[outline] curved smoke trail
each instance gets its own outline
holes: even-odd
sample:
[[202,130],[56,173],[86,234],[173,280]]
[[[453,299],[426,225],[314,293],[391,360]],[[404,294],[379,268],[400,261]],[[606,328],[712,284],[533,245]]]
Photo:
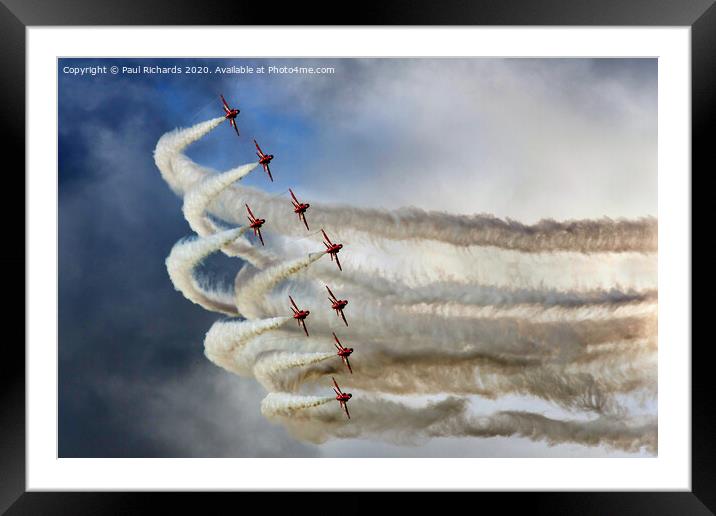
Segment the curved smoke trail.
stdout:
[[207,177],[186,192],[184,199],[182,210],[185,218],[192,229],[201,236],[207,236],[218,231],[215,225],[206,217],[205,213],[212,200],[225,189],[233,183],[248,175],[252,170],[256,168],[257,163],[240,166],[225,173]]
[[[486,215],[460,216],[408,208],[391,211],[311,204],[311,224],[326,229],[347,245],[343,272],[327,261],[316,263],[325,252],[291,215],[289,202],[234,184],[257,167],[253,162],[220,174],[194,163],[182,151],[224,121],[221,117],[161,136],[155,150],[154,159],[166,182],[184,199],[183,214],[199,238],[178,243],[167,258],[167,268],[175,287],[189,299],[207,309],[247,319],[217,321],[205,335],[205,356],[218,365],[237,374],[254,377],[270,392],[261,404],[262,414],[285,425],[296,437],[320,443],[330,438],[374,437],[403,443],[438,436],[518,436],[551,444],[568,443],[656,453],[656,422],[632,416],[633,400],[656,398],[656,328],[658,296],[655,283],[656,219],[631,220],[543,221],[530,226]],[[565,412],[583,414],[586,419],[551,419],[536,413],[504,410],[488,415],[473,415],[467,397],[497,401],[513,396],[543,400]],[[218,250],[247,262],[236,275],[233,292],[217,291],[195,279],[193,269],[209,254]],[[241,235],[247,228],[227,229],[225,223],[244,224],[244,202],[268,219],[266,248],[257,248]],[[343,388],[361,391],[351,402],[352,419],[348,423],[334,398],[302,394],[329,391],[330,376],[337,376]],[[292,294],[302,308],[310,309],[311,339],[290,324],[288,296]],[[346,312],[350,325],[346,328],[327,303],[325,285],[352,301]],[[355,374],[349,374],[333,348],[332,331],[356,350],[351,362]],[[421,406],[387,399],[384,395],[453,395]]]
[[[219,223],[207,216],[206,212],[213,199],[228,186],[244,177],[256,168],[257,163],[240,166],[223,174],[210,176],[196,183],[192,188],[188,189],[185,195],[182,209],[184,216],[191,228],[200,236],[208,236],[226,229]],[[220,249],[228,256],[240,257],[255,267],[262,268],[274,262],[277,258],[257,249],[244,239],[238,239]]]
[[250,370],[251,365],[246,365],[246,359],[242,360],[239,352],[251,340],[266,332],[277,329],[288,321],[290,317],[276,317],[257,321],[239,320],[216,321],[207,333],[204,341],[205,355],[213,362],[227,370],[239,374],[247,374]]
[[206,237],[190,238],[181,241],[175,244],[166,260],[166,265],[170,278],[176,289],[182,293],[186,298],[208,310],[223,313],[229,315],[239,315],[230,293],[211,290],[202,285],[194,274],[194,269],[205,258],[241,236],[246,231],[247,226],[232,229]]
[[180,173],[177,169],[182,166],[182,151],[192,143],[197,141],[217,127],[224,121],[224,117],[219,117],[197,124],[189,128],[182,128],[164,134],[158,141],[154,151],[154,157],[155,163],[165,181],[178,195],[182,195],[188,190],[189,186],[208,174],[204,171],[192,175],[189,171],[185,170]]

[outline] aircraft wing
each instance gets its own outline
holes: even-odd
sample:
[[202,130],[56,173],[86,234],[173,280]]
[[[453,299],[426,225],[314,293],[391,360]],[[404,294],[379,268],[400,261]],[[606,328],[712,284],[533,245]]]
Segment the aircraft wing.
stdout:
[[238,137],[239,136],[240,136],[237,124],[236,123],[235,119],[231,118],[230,121],[231,126],[233,127]]
[[273,182],[272,173],[271,175],[270,167],[267,163],[265,166],[266,172],[267,172],[269,177],[271,181],[272,182]]
[[348,410],[347,408],[347,404],[345,403],[343,403],[343,408],[348,418],[349,419],[350,419],[350,415]]
[[300,218],[302,219],[307,230],[310,230],[304,213],[300,213]]
[[340,315],[344,322],[347,327],[348,325],[347,321],[343,312],[343,310],[340,310]]
[[329,287],[326,284],[327,291],[328,289],[329,294],[334,301],[338,300],[337,299]]
[[295,302],[291,296],[289,294],[289,298],[291,302],[291,303],[296,310],[298,310],[298,308]]
[[223,105],[224,108],[227,113],[231,110],[230,109],[223,95],[220,95]]
[[255,217],[250,208],[248,205],[249,204],[245,204],[249,214],[250,214],[251,218],[254,219],[255,219]]
[[342,394],[342,393],[339,386],[338,385],[334,377],[332,377],[333,382],[335,386],[335,388],[338,392],[338,393]]
[[346,365],[348,368],[351,374],[352,374],[352,370],[351,366],[349,362],[349,359],[346,357],[344,360]]
[[321,231],[325,239],[329,244],[333,245],[333,243],[332,243],[323,229],[321,229]]
[[263,246],[265,245],[263,240],[260,228],[257,228],[257,234]]
[[264,156],[263,155],[263,153],[260,147],[255,139],[253,140],[258,151],[260,157]]
[[300,204],[292,190],[289,187],[289,190],[290,194],[294,201],[298,204]]
[[337,265],[340,271],[341,270],[342,272],[342,268],[337,254],[335,254],[335,257]]

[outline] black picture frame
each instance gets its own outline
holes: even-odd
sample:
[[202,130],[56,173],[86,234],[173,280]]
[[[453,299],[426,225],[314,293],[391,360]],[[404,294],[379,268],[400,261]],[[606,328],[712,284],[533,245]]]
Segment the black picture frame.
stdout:
[[[440,2],[390,0],[381,2],[339,5],[327,2],[269,4],[232,0],[207,0],[189,3],[169,0],[0,0],[0,74],[2,78],[0,135],[4,154],[15,159],[2,171],[5,187],[14,192],[25,191],[24,171],[25,159],[25,29],[30,26],[97,25],[262,25],[308,24],[343,25],[513,25],[691,26],[692,55],[692,170],[701,170],[702,176],[715,170],[710,133],[716,123],[716,7],[713,0],[665,1],[659,0],[546,0],[536,1],[444,0]],[[473,496],[498,503],[501,512],[521,509],[540,514],[711,514],[716,511],[715,426],[709,396],[715,385],[706,349],[713,344],[704,342],[692,347],[692,488],[691,492],[481,493],[450,494],[451,507],[474,502]],[[205,493],[192,495],[161,493],[51,493],[25,492],[25,354],[17,339],[8,334],[0,364],[0,511],[9,514],[133,514],[151,511],[153,502],[176,505],[187,511],[195,504],[203,510],[235,506],[236,496],[263,496],[244,493]],[[371,511],[382,502],[375,493],[349,493],[327,502],[328,506],[348,513]],[[1,258],[11,288],[20,283],[27,258],[24,251],[4,252]],[[0,203],[3,220],[16,220],[24,210],[24,196],[14,195],[15,202]],[[24,326],[19,325],[25,305],[15,302],[5,307],[6,326],[14,325],[24,337]],[[401,501],[401,512],[426,505],[425,495],[415,493]],[[25,242],[25,230],[18,224],[4,232],[6,239]],[[278,505],[303,503],[294,496],[271,495]],[[245,508],[253,502],[242,499]]]

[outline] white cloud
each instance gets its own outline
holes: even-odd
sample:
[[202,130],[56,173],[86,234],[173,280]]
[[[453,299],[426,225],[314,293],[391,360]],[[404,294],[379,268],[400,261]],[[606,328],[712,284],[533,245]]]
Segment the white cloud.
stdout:
[[[633,74],[627,65],[595,66],[591,60],[462,60],[337,62],[336,90],[327,92],[325,79],[306,78],[287,86],[296,96],[296,83],[302,87],[302,99],[292,105],[304,107],[321,129],[304,143],[315,147],[318,160],[310,174],[303,178],[317,197],[384,207],[411,205],[460,213],[486,212],[531,223],[546,216],[560,219],[656,215],[656,67],[639,66]],[[346,88],[340,79],[347,75],[353,85]]]

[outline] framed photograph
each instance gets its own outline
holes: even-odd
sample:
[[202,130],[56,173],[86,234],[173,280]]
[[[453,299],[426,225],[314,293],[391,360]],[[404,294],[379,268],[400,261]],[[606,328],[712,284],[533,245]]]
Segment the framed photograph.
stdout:
[[25,206],[12,207],[6,218],[26,213],[24,241],[25,256],[6,259],[11,268],[25,267],[25,350],[10,349],[4,364],[2,508],[10,514],[141,512],[149,492],[341,491],[354,509],[367,509],[372,491],[531,492],[518,497],[503,492],[499,503],[547,514],[710,514],[716,505],[712,421],[706,397],[713,386],[702,350],[691,345],[691,170],[713,162],[706,133],[714,119],[716,8],[708,1],[667,7],[653,2],[525,5],[417,5],[404,14],[396,1],[359,15],[350,27],[291,8],[266,21],[264,6],[218,2],[207,5],[9,2],[2,6],[5,140],[24,173]]

